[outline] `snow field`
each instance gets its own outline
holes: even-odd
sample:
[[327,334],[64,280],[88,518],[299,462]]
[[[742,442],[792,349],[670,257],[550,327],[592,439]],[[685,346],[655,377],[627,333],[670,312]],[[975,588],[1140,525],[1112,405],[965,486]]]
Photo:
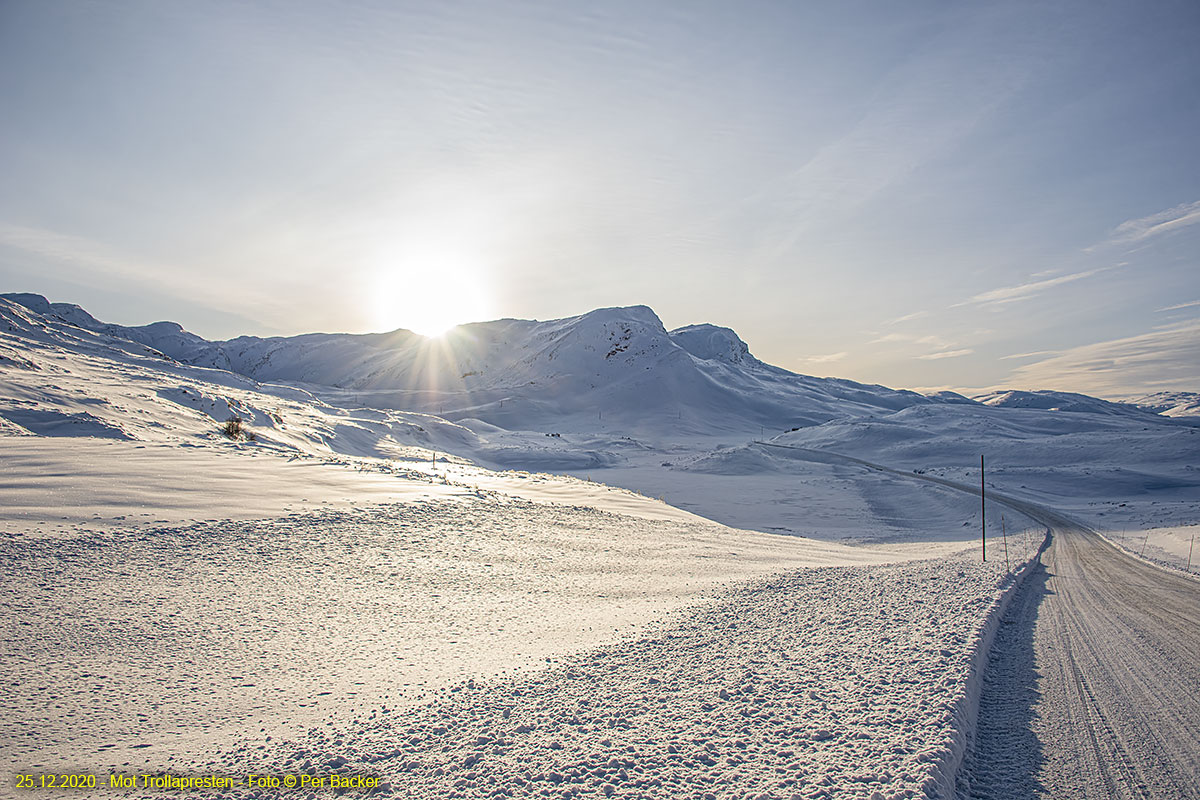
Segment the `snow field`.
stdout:
[[1175,570],[1188,571],[1200,577],[1200,524],[1150,528],[1142,530],[1124,528],[1102,532],[1106,539],[1123,550],[1142,559]]
[[514,669],[540,668],[545,658],[598,646],[698,600],[703,592],[723,583],[807,564],[890,561],[907,556],[727,529],[713,523],[637,519],[583,507],[555,506],[508,498],[453,498],[362,509],[327,509],[266,520],[229,520],[160,527],[116,526],[36,536],[5,532],[0,540],[6,570],[0,576],[0,654],[11,712],[0,720],[0,742],[11,767],[159,763],[168,756],[201,755],[236,733],[265,728],[277,736],[300,733],[332,712],[354,718],[368,699],[414,704],[431,688]]
[[358,458],[333,454],[280,453],[230,441],[195,447],[98,439],[0,435],[0,523],[7,532],[68,536],[80,531],[212,522],[229,519],[268,519],[288,514],[434,499],[472,500],[497,494],[556,504],[587,506],[636,517],[708,524],[706,520],[635,492],[566,476],[510,471],[494,472],[439,453],[435,467],[426,450],[404,459]]
[[213,522],[229,519],[259,519],[329,508],[346,508],[400,501],[475,496],[466,486],[451,484],[396,462],[358,462],[329,456],[322,458],[297,454],[290,457],[234,443],[190,447],[85,438],[67,440],[40,436],[0,437],[0,524],[3,530],[34,535],[72,536],[80,532]]
[[552,661],[545,669],[459,683],[406,711],[383,704],[347,723],[314,727],[306,736],[260,749],[257,740],[244,740],[221,757],[219,767],[232,771],[250,768],[323,773],[336,769],[379,774],[391,795],[416,798],[518,797],[739,798],[858,798],[872,800],[934,796],[952,781],[961,755],[976,663],[989,632],[999,597],[1013,582],[1001,565],[957,558],[868,566],[806,568],[715,590],[711,599],[639,636]]
[[[963,547],[979,533],[979,500],[955,489],[934,485],[906,476],[885,474],[855,465],[819,463],[788,457],[789,450],[770,451],[763,445],[753,444],[725,449],[701,460],[709,467],[735,465],[734,471],[699,471],[686,464],[667,469],[657,464],[595,470],[590,474],[606,483],[631,487],[729,526],[852,543],[917,543]],[[748,456],[767,465],[759,471],[746,470],[738,461]],[[1025,524],[1024,518],[1010,518],[1010,528]]]
[[777,442],[853,456],[888,466],[972,485],[979,483],[979,454],[986,454],[988,486],[1009,495],[1067,512],[1098,530],[1125,532],[1196,524],[1200,514],[1200,429],[1168,421],[1130,422],[1118,416],[966,406],[909,408],[884,418],[833,422],[776,437]]

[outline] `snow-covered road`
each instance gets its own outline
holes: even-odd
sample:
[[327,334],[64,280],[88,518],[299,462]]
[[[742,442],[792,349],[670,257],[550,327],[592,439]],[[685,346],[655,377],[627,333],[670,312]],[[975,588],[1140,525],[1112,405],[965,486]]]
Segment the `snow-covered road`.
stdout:
[[1052,543],[1009,609],[994,646],[983,691],[975,747],[963,769],[962,793],[972,798],[1200,798],[1200,670],[1195,662],[1200,649],[1200,582],[1152,566],[1125,555],[1090,531],[1061,523],[1054,526]]
[[[1200,580],[1137,560],[1068,517],[1033,503],[990,491],[989,498],[1044,524],[1051,530],[1050,543],[1008,608],[990,654],[973,743],[959,775],[960,796],[979,799],[1044,798],[1200,798],[1200,666]],[[863,460],[821,451],[794,448],[817,460],[850,463],[978,494],[978,488],[931,476],[906,473]]]

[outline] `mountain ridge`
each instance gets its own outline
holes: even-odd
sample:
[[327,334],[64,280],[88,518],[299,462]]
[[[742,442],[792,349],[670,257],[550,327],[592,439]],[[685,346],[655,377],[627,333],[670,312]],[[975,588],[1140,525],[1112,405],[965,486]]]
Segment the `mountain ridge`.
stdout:
[[674,417],[679,427],[712,430],[790,429],[839,419],[893,412],[918,405],[977,404],[1129,415],[1167,420],[1149,409],[1065,392],[996,392],[973,399],[948,391],[932,395],[841,379],[806,376],[760,361],[733,329],[705,322],[668,330],[650,307],[642,305],[596,309],[579,315],[546,321],[509,319],[464,324],[433,340],[406,330],[367,334],[319,333],[269,337],[245,336],[211,342],[167,320],[136,327],[101,322],[77,304],[53,303],[38,294],[18,293],[0,297],[34,312],[95,333],[132,342],[189,365],[228,371],[258,381],[322,387],[347,400],[369,400],[375,407],[436,413],[450,419],[474,419],[507,428],[610,416],[633,429]]

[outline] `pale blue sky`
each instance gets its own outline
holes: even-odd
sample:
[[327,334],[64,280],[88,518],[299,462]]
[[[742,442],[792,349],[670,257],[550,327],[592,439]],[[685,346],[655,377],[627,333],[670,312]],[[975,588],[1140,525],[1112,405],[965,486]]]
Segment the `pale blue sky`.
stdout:
[[707,321],[735,328],[761,358],[793,370],[907,387],[1059,388],[1112,396],[1167,388],[1200,389],[1200,4],[1187,2],[564,2],[112,2],[0,1],[0,290],[38,292],[127,325],[169,318],[204,336],[418,328],[495,317],[555,318],[610,305],[650,304],[670,327]]

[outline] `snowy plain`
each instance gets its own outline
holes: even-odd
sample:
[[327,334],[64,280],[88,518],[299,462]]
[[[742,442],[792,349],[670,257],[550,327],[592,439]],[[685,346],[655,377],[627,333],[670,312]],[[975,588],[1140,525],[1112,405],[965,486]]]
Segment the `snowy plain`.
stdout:
[[[979,498],[919,479],[920,474],[977,484],[979,451],[990,453],[989,484],[1028,501],[1062,507],[1105,530],[1154,531],[1167,560],[1200,519],[1197,428],[1134,408],[1113,413],[1006,407],[797,376],[757,362],[732,332],[709,325],[665,332],[648,309],[619,310],[551,323],[506,322],[503,348],[482,332],[468,362],[445,366],[461,389],[418,392],[407,383],[388,394],[375,344],[358,362],[374,384],[325,386],[279,367],[302,362],[286,339],[238,345],[281,373],[255,376],[185,360],[184,346],[230,368],[242,362],[176,328],[119,329],[63,308],[0,299],[0,532],[7,569],[0,583],[7,718],[0,725],[7,774],[34,769],[364,772],[380,775],[396,796],[934,797],[950,788],[970,719],[980,649],[1015,573],[1038,549],[1045,529],[1012,509],[990,513],[991,561],[978,563]],[[488,355],[508,348],[521,382],[460,387],[487,371]],[[846,454],[914,473],[912,480],[813,452]],[[236,413],[256,438],[232,442],[218,429]],[[666,395],[647,396],[645,373],[665,375]],[[558,380],[572,399],[548,404],[544,388]],[[403,384],[408,373],[393,363],[384,376]],[[336,339],[336,361],[346,361],[348,343]],[[545,346],[525,349],[512,330]]]

